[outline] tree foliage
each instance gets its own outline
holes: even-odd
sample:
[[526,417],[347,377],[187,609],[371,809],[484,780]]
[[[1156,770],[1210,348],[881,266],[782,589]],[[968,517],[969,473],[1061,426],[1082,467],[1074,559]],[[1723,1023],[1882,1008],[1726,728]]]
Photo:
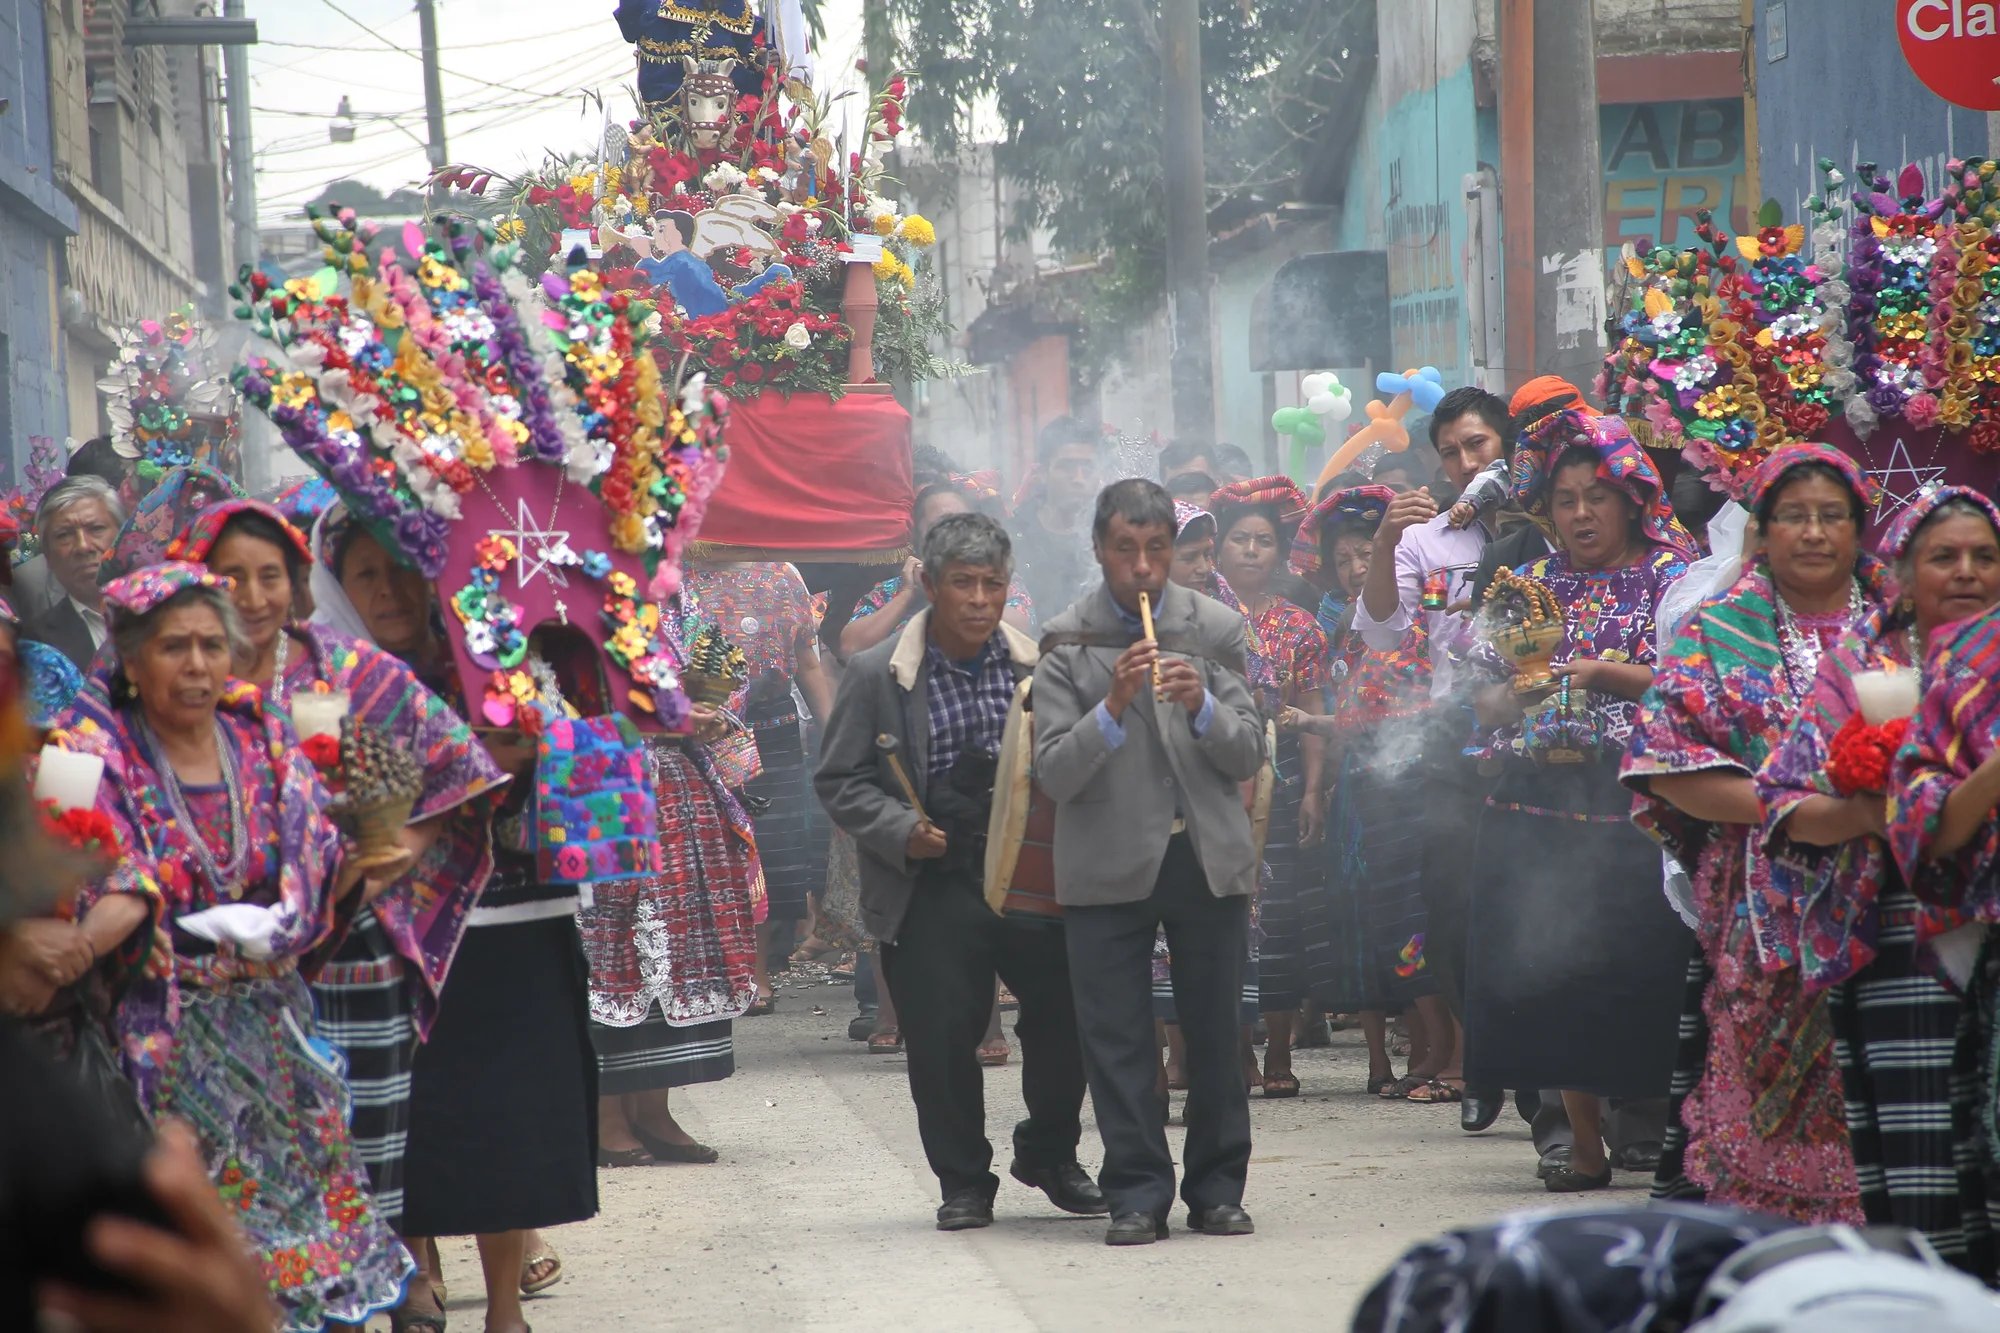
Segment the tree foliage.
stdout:
[[[1023,188],[1011,225],[1017,235],[1045,226],[1062,254],[1085,257],[1131,246],[1157,252],[1164,242],[1163,54],[1156,0],[891,0],[903,61],[913,75],[907,114],[928,141],[946,153],[962,141],[973,107],[991,98],[1006,132],[995,153],[999,169]],[[1211,226],[1220,226],[1295,198],[1316,154],[1325,152],[1328,120],[1340,83],[1372,53],[1374,0],[1210,0],[1202,19],[1206,169]]]

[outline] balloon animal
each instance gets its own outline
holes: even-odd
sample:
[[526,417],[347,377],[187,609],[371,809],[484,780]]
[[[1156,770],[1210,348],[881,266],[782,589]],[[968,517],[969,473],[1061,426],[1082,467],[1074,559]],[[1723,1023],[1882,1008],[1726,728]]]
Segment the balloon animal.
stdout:
[[1370,401],[1363,407],[1370,421],[1347,439],[1333,454],[1322,469],[1315,484],[1315,490],[1340,472],[1369,447],[1379,444],[1388,452],[1397,453],[1407,450],[1411,440],[1403,421],[1413,407],[1425,413],[1433,411],[1444,396],[1441,373],[1432,366],[1396,374],[1380,373],[1375,384],[1379,392],[1392,395],[1390,402]]

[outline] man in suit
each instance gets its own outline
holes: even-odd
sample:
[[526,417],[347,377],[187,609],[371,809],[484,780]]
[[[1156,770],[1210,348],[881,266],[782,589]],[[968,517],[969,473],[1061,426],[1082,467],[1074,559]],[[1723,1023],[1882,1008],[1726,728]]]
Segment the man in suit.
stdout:
[[32,617],[23,628],[23,638],[45,643],[61,652],[85,673],[106,636],[102,596],[97,580],[100,563],[112,552],[125,519],[123,506],[111,485],[100,477],[84,474],[67,477],[47,492],[37,510],[36,527],[52,578],[64,595],[40,615]]
[[[1249,1234],[1254,1228],[1241,1203],[1250,1152],[1249,1118],[1238,1052],[1238,1004],[1258,857],[1239,784],[1255,776],[1264,762],[1264,729],[1244,677],[1245,629],[1241,614],[1168,581],[1176,525],[1171,500],[1160,485],[1138,478],[1113,484],[1098,496],[1092,538],[1104,585],[1048,623],[1033,687],[1036,778],[1057,807],[1054,859],[1057,897],[1065,909],[1070,970],[1105,1163],[1100,1180],[1112,1213],[1107,1244],[1145,1244],[1166,1236],[1175,1183],[1156,1082],[1150,971],[1156,929],[1166,930],[1189,1082],[1182,1196],[1190,1228],[1214,1235]],[[1144,636],[1140,593],[1155,607],[1156,639]]]
[[[900,632],[851,658],[827,723],[815,787],[832,820],[855,838],[859,852],[862,910],[898,1013],[921,1138],[943,1194],[936,1227],[952,1231],[990,1225],[998,1182],[984,1128],[983,1079],[976,1052],[987,1028],[996,971],[1017,998],[1027,1119],[1016,1126],[1011,1174],[1068,1213],[1104,1214],[1103,1194],[1076,1161],[1085,1081],[1061,922],[1002,917],[987,907],[982,883],[997,756],[1015,687],[1035,668],[1036,644],[1002,620],[1011,575],[1011,543],[997,521],[972,512],[939,519],[924,536],[921,575],[928,604]],[[913,808],[876,738],[889,735],[924,812]]]

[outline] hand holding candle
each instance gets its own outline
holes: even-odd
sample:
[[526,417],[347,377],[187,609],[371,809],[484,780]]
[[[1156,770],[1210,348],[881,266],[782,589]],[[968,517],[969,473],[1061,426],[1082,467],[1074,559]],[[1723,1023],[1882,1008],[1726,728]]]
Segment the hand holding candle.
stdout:
[[1916,712],[1921,702],[1919,671],[1892,668],[1857,672],[1852,678],[1862,716],[1867,725],[1878,727],[1897,718],[1907,718]]
[[37,803],[53,802],[60,811],[93,809],[104,769],[104,760],[100,756],[77,753],[50,744],[41,751],[32,796]]
[[302,692],[293,698],[290,712],[295,733],[301,741],[323,735],[340,736],[340,723],[350,710],[350,694],[344,690]]

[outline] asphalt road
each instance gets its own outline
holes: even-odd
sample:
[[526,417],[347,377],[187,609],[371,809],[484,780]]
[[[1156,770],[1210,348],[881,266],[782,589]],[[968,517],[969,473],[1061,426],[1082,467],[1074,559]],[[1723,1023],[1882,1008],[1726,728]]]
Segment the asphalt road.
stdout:
[[[1259,1227],[1254,1238],[1212,1238],[1186,1232],[1177,1208],[1172,1239],[1149,1247],[1110,1250],[1102,1244],[1103,1221],[1061,1215],[1038,1194],[1003,1179],[993,1228],[946,1236],[931,1226],[938,1191],[921,1154],[901,1056],[871,1055],[844,1036],[854,1005],[848,987],[800,982],[782,987],[777,1015],[737,1023],[737,1075],[674,1095],[681,1124],[722,1153],[719,1164],[602,1171],[600,1216],[550,1233],[566,1261],[565,1280],[527,1307],[536,1333],[584,1333],[608,1328],[734,1330],[963,1330],[969,1333],[1093,1330],[1345,1329],[1358,1300],[1408,1243],[1450,1226],[1556,1202],[1535,1180],[1527,1126],[1509,1109],[1491,1132],[1471,1137],[1457,1129],[1457,1107],[1386,1102],[1364,1094],[1366,1059],[1358,1030],[1336,1033],[1333,1048],[1296,1053],[1303,1094],[1295,1100],[1251,1101],[1255,1147],[1245,1204]],[[445,1242],[452,1328],[468,1333],[481,1327],[480,1276],[470,1241]],[[1010,1129],[1022,1111],[1018,1063],[987,1071],[988,1124],[1003,1177]],[[1620,1173],[1612,1198],[1643,1203],[1647,1177]],[[1098,1149],[1086,1102],[1083,1161],[1094,1170]]]

